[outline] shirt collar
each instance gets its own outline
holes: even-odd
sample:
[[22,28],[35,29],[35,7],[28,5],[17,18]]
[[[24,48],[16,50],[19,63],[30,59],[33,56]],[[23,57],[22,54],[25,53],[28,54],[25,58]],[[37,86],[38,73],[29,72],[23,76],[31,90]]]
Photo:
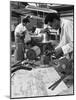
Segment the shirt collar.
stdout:
[[60,23],[61,29],[63,26],[63,21],[64,23],[63,19],[60,19]]

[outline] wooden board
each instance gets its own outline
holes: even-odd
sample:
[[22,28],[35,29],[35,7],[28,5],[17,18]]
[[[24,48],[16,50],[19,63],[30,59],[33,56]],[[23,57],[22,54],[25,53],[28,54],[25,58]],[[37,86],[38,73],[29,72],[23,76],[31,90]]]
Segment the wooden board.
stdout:
[[57,80],[61,77],[59,75],[53,67],[49,67],[51,68],[40,68],[34,69],[31,71],[23,70],[17,71],[13,77],[11,79],[11,96],[12,98],[21,97],[33,97],[38,96],[36,97],[41,96],[49,96],[56,95],[63,91],[63,90],[67,90],[67,87],[64,82],[62,82],[54,89],[56,90],[51,91],[53,90],[47,88]]

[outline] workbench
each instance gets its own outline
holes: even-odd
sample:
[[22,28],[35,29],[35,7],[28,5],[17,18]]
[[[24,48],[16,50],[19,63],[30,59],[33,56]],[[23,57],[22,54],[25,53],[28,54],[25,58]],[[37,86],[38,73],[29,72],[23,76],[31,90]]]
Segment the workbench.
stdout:
[[53,84],[56,80],[60,79],[61,77],[57,71],[56,72],[55,66],[48,66],[50,67],[45,66],[41,66],[39,67],[34,68],[30,71],[24,70],[19,70],[15,73],[14,74],[12,78],[11,79],[11,98],[24,97],[33,97],[48,96],[53,96],[58,95],[62,92],[68,90],[68,88],[66,84],[62,81],[54,90],[48,89],[49,86]]

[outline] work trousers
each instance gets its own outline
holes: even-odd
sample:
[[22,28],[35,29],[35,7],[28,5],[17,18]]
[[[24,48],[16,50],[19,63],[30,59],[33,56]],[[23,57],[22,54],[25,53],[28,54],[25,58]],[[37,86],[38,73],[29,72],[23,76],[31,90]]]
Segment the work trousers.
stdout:
[[23,39],[21,39],[18,37],[16,37],[15,44],[16,44],[15,55],[15,62],[18,61],[24,60],[24,55],[25,47]]

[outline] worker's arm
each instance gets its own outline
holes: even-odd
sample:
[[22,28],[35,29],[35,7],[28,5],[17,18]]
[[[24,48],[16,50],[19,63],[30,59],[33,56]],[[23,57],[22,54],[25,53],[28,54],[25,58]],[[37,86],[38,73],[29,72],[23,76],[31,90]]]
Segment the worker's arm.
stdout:
[[19,37],[23,37],[26,33],[27,30],[26,27],[23,27],[22,24],[19,24],[15,29],[15,36]]
[[17,32],[16,33],[16,37],[23,38],[21,37],[25,37],[26,32],[25,31],[21,33]]
[[71,42],[67,44],[62,47],[62,52],[63,50],[64,55],[69,53],[73,51],[73,42]]
[[27,43],[29,41],[31,41],[31,37],[28,30],[27,32],[26,30],[25,39],[24,37],[24,42]]
[[73,42],[71,42],[63,46],[56,49],[55,50],[55,56],[58,58],[67,54],[73,51]]
[[73,23],[70,21],[68,21],[68,22],[64,24],[61,28],[60,41],[56,48],[56,49],[60,47],[62,47],[69,43],[73,42]]
[[62,26],[62,29],[60,41],[59,45],[55,48],[56,53],[57,57],[59,55],[65,55],[73,51],[73,22],[72,24],[69,20],[68,23],[65,24],[63,28]]

